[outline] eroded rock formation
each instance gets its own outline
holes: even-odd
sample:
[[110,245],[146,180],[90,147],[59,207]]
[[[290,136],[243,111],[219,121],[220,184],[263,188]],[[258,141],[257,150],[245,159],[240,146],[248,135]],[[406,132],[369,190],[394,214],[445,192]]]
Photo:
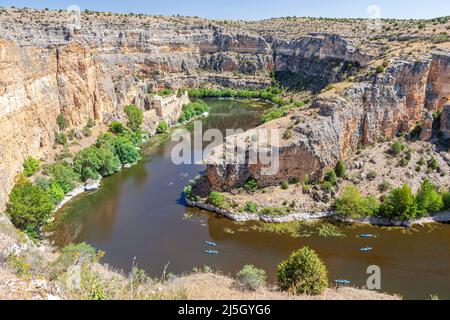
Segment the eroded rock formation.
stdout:
[[[249,177],[256,178],[261,186],[275,185],[291,179],[302,179],[307,176],[320,180],[326,168],[334,168],[339,159],[346,159],[348,153],[360,146],[372,144],[384,138],[392,138],[401,133],[406,133],[419,123],[423,123],[422,139],[430,139],[433,122],[431,112],[439,110],[450,100],[449,82],[447,78],[450,65],[450,54],[442,52],[433,54],[432,58],[421,61],[413,61],[398,59],[392,62],[384,73],[372,76],[365,81],[352,85],[338,93],[326,93],[318,96],[306,110],[298,111],[291,119],[277,120],[260,128],[270,128],[275,127],[293,131],[293,136],[288,139],[281,139],[279,147],[279,169],[274,175],[263,175],[261,169],[266,167],[260,164],[229,164],[216,161],[208,166],[207,173],[210,185],[216,189],[227,189],[242,186]],[[441,130],[444,135],[448,135],[448,107],[444,107]],[[300,118],[300,124],[293,125],[296,118]]]

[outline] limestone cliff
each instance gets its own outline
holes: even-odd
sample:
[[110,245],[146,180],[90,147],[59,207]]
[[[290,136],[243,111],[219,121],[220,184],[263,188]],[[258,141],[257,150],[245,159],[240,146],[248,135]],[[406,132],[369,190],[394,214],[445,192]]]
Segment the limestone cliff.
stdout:
[[[255,164],[228,164],[217,161],[207,167],[207,174],[210,185],[216,189],[239,187],[250,177],[256,178],[261,186],[275,185],[290,179],[302,179],[307,175],[316,179],[321,179],[325,168],[333,168],[340,158],[346,159],[349,152],[353,151],[359,146],[368,145],[385,138],[393,138],[399,133],[407,133],[419,123],[423,123],[422,139],[430,139],[432,129],[425,125],[432,112],[441,110],[450,98],[450,90],[448,77],[450,69],[450,54],[446,52],[436,52],[428,59],[416,61],[398,59],[393,61],[384,73],[374,75],[361,82],[351,85],[340,92],[328,92],[318,96],[305,110],[299,111],[289,117],[266,124],[261,128],[279,128],[292,131],[292,138],[282,139],[279,146],[279,169],[275,175],[262,175],[261,169],[265,167],[259,162]],[[448,106],[443,112],[441,128],[443,134],[448,136]],[[298,118],[300,123],[294,126],[294,121]],[[433,117],[431,117],[431,127],[433,124]]]

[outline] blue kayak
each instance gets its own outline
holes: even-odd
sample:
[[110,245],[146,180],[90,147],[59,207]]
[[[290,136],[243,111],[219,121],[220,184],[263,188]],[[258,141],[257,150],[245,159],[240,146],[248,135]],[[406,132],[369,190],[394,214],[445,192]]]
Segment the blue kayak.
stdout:
[[364,247],[366,248],[361,248],[360,251],[363,252],[368,252],[373,250],[373,248],[371,247]]
[[211,255],[218,255],[219,253],[218,251],[214,250],[206,250],[205,253]]
[[339,280],[335,280],[336,285],[337,284],[344,285],[350,285],[351,283],[352,282],[348,280],[338,279]]
[[216,246],[217,244],[213,242],[209,241],[205,241],[205,244],[209,246]]
[[361,234],[360,237],[363,238],[376,238],[376,236],[371,234]]

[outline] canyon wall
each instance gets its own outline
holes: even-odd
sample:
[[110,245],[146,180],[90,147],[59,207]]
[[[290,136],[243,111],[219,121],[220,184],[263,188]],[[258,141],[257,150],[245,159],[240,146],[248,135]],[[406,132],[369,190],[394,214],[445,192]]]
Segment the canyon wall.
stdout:
[[[90,117],[98,124],[123,119],[123,106],[133,103],[146,111],[146,120],[151,122],[157,112],[148,109],[148,92],[165,87],[179,88],[212,84],[230,87],[248,87],[261,88],[271,85],[270,71],[289,72],[307,78],[313,78],[324,72],[324,82],[339,78],[340,72],[330,67],[351,62],[364,64],[370,57],[356,49],[352,42],[335,35],[308,35],[293,42],[275,38],[267,39],[245,30],[220,26],[212,22],[161,17],[149,17],[131,18],[118,15],[82,15],[79,22],[74,24],[67,20],[66,12],[26,10],[0,10],[0,130],[0,209],[3,208],[17,173],[21,172],[23,160],[29,155],[38,158],[45,157],[54,144],[54,133],[57,129],[56,118],[61,113],[68,119],[70,128],[83,128]],[[328,59],[334,63],[325,63]]]
[[382,139],[395,137],[398,133],[407,133],[419,123],[423,123],[422,139],[430,139],[430,129],[425,121],[431,116],[431,126],[434,122],[430,112],[443,110],[440,130],[444,136],[448,136],[448,106],[444,107],[450,101],[450,89],[448,77],[450,73],[450,52],[437,52],[428,59],[411,61],[399,59],[392,61],[386,72],[374,75],[365,81],[354,84],[340,92],[320,94],[305,110],[298,111],[290,118],[285,118],[264,125],[260,128],[281,128],[281,137],[286,130],[292,130],[292,137],[286,139],[282,138],[277,146],[279,153],[279,170],[273,175],[263,175],[261,161],[251,164],[248,160],[242,164],[229,164],[215,160],[207,168],[207,176],[213,189],[228,189],[242,186],[249,177],[256,178],[261,186],[275,185],[291,179],[302,179],[308,176],[317,180],[321,179],[325,169],[334,167],[339,159],[346,159],[349,152],[353,151],[360,146],[372,144]]

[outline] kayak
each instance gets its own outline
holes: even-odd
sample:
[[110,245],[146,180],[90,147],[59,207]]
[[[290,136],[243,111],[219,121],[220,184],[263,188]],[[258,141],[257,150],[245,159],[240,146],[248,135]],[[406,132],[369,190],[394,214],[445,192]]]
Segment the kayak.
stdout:
[[335,280],[336,285],[337,284],[344,285],[350,285],[351,283],[352,282],[348,280],[338,279],[339,280]]
[[205,253],[211,255],[218,255],[219,253],[218,251],[214,250],[206,250]]
[[360,237],[363,238],[376,238],[376,236],[371,234],[361,234]]
[[205,241],[205,244],[209,246],[216,246],[217,244],[213,242],[209,241]]
[[373,250],[373,248],[371,247],[364,247],[366,248],[361,248],[360,251],[364,252],[368,252]]

